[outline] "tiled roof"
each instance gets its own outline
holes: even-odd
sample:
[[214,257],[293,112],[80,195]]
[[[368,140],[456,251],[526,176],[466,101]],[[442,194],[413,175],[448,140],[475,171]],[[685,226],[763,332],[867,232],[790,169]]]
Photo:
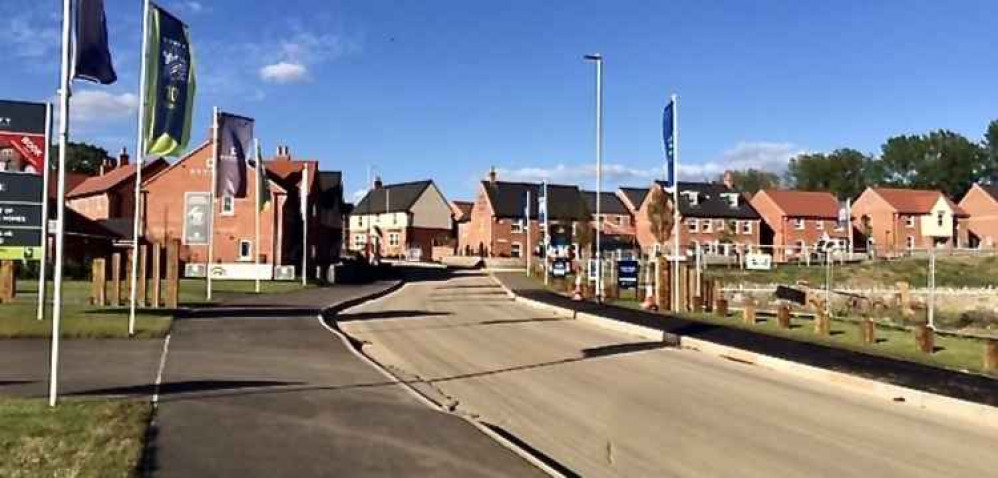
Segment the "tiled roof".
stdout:
[[431,180],[418,181],[386,185],[368,191],[354,209],[353,214],[363,215],[368,214],[378,214],[390,212],[408,212],[426,189],[432,184]]
[[469,201],[452,201],[451,206],[454,211],[455,215],[455,219],[459,221],[469,220],[472,209],[473,209],[474,203]]
[[[536,219],[538,210],[538,197],[542,188],[541,184],[531,183],[507,182],[498,182],[483,181],[482,184],[493,207],[495,216],[499,218],[522,218],[524,215],[526,192],[530,190],[530,216]],[[548,184],[547,189],[549,195],[548,206],[549,220],[588,220],[591,215],[577,186]]]
[[[620,198],[615,194],[611,192],[602,192],[600,208],[602,214],[611,214],[624,215],[629,214],[629,210]],[[596,193],[593,191],[581,191],[587,206],[591,213],[595,214],[596,210]]]
[[998,184],[978,184],[982,190],[988,194],[993,199],[998,202]]
[[[124,182],[132,180],[135,174],[136,168],[135,162],[130,164],[116,168],[101,175],[88,177],[67,193],[68,198],[79,197],[103,193],[112,189]],[[150,162],[145,163],[143,170],[143,175],[151,175],[167,167],[169,163],[164,158],[158,158]]]
[[[689,217],[713,218],[760,219],[759,215],[744,196],[738,191],[719,183],[689,182],[679,182],[679,209],[681,215]],[[737,205],[733,206],[726,197],[727,194],[736,194],[738,199]],[[697,192],[697,199],[695,205],[685,192]],[[664,188],[664,182],[655,182]]]
[[895,188],[873,188],[873,191],[890,204],[898,213],[905,214],[925,214],[929,213],[938,201],[941,196],[957,215],[965,215],[965,212],[939,191],[935,190],[926,190]]
[[309,169],[308,186],[309,190],[313,192],[319,166],[318,161],[314,160],[306,160],[290,159],[287,157],[278,157],[273,159],[264,161],[266,168],[275,175],[285,181],[285,184],[299,184],[301,180],[302,170],[307,164]]
[[836,198],[829,192],[781,190],[763,190],[758,194],[765,194],[781,209],[786,216],[830,219],[838,220],[839,204]]
[[649,191],[649,188],[620,187],[620,190],[636,209],[641,207]]

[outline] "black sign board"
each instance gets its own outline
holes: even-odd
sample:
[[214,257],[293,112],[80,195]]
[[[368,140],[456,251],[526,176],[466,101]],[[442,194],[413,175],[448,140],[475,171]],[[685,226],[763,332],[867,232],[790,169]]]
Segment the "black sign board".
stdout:
[[550,270],[553,277],[563,277],[567,276],[570,271],[570,262],[566,259],[555,259],[552,263]]
[[782,299],[802,305],[806,304],[806,293],[803,291],[789,287],[783,286],[782,285],[777,287],[775,295],[778,299]]
[[624,260],[617,263],[617,273],[618,285],[621,289],[636,288],[638,283],[640,268],[639,262],[635,260]]
[[46,105],[42,104],[14,101],[0,100],[0,131],[8,131],[24,133],[44,135],[46,128]]
[[20,204],[0,203],[0,227],[40,227],[42,223],[41,214],[41,205],[31,204]]
[[16,228],[0,227],[0,247],[38,247],[41,243],[41,232],[40,228],[31,229],[29,228]]
[[41,204],[42,200],[42,191],[43,185],[41,176],[33,174],[6,172],[0,172],[0,203],[7,203],[12,202]]

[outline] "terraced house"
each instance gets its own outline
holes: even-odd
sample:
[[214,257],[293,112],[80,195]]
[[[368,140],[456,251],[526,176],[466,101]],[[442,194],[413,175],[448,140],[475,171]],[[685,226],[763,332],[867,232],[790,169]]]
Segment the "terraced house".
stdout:
[[772,246],[773,259],[780,262],[803,258],[805,254],[823,248],[826,244],[848,245],[851,229],[848,224],[839,222],[840,204],[832,193],[824,192],[781,190],[760,190],[752,197],[751,204],[762,217],[761,243],[765,246]]
[[367,254],[376,253],[385,257],[404,257],[412,259],[431,259],[434,246],[453,245],[454,210],[434,182],[426,180],[385,185],[379,178],[352,211],[349,221],[350,251]]
[[871,249],[879,254],[895,255],[919,249],[964,247],[968,244],[967,223],[968,214],[940,191],[893,188],[867,188],[852,205],[852,218],[855,229],[863,240],[857,240],[857,245]]

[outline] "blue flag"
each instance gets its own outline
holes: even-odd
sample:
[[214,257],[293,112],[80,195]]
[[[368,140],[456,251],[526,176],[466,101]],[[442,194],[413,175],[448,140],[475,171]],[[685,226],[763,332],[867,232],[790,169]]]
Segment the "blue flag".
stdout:
[[108,34],[103,0],[78,0],[75,30],[76,35],[73,77],[106,85],[113,83],[118,79],[113,65],[108,42]]
[[676,182],[675,159],[675,147],[676,111],[674,102],[670,101],[663,111],[663,144],[665,155],[667,175],[665,179],[666,185],[671,187]]
[[224,113],[220,113],[218,118],[217,177],[217,196],[222,197],[245,198],[247,190],[247,159],[252,148],[252,141],[254,137],[254,119]]

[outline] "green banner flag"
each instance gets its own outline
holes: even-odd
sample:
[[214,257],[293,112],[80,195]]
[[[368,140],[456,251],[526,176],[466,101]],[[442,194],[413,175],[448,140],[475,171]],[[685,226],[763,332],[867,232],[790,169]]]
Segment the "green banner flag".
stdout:
[[266,173],[266,167],[264,163],[262,152],[262,148],[258,142],[256,148],[256,155],[258,198],[258,207],[262,212],[268,209],[272,200],[272,195]]
[[180,156],[186,149],[189,139],[195,92],[195,79],[193,55],[190,44],[188,27],[174,16],[154,5],[150,5],[149,27],[144,69],[146,74],[145,109],[143,131],[146,154],[157,156]]

